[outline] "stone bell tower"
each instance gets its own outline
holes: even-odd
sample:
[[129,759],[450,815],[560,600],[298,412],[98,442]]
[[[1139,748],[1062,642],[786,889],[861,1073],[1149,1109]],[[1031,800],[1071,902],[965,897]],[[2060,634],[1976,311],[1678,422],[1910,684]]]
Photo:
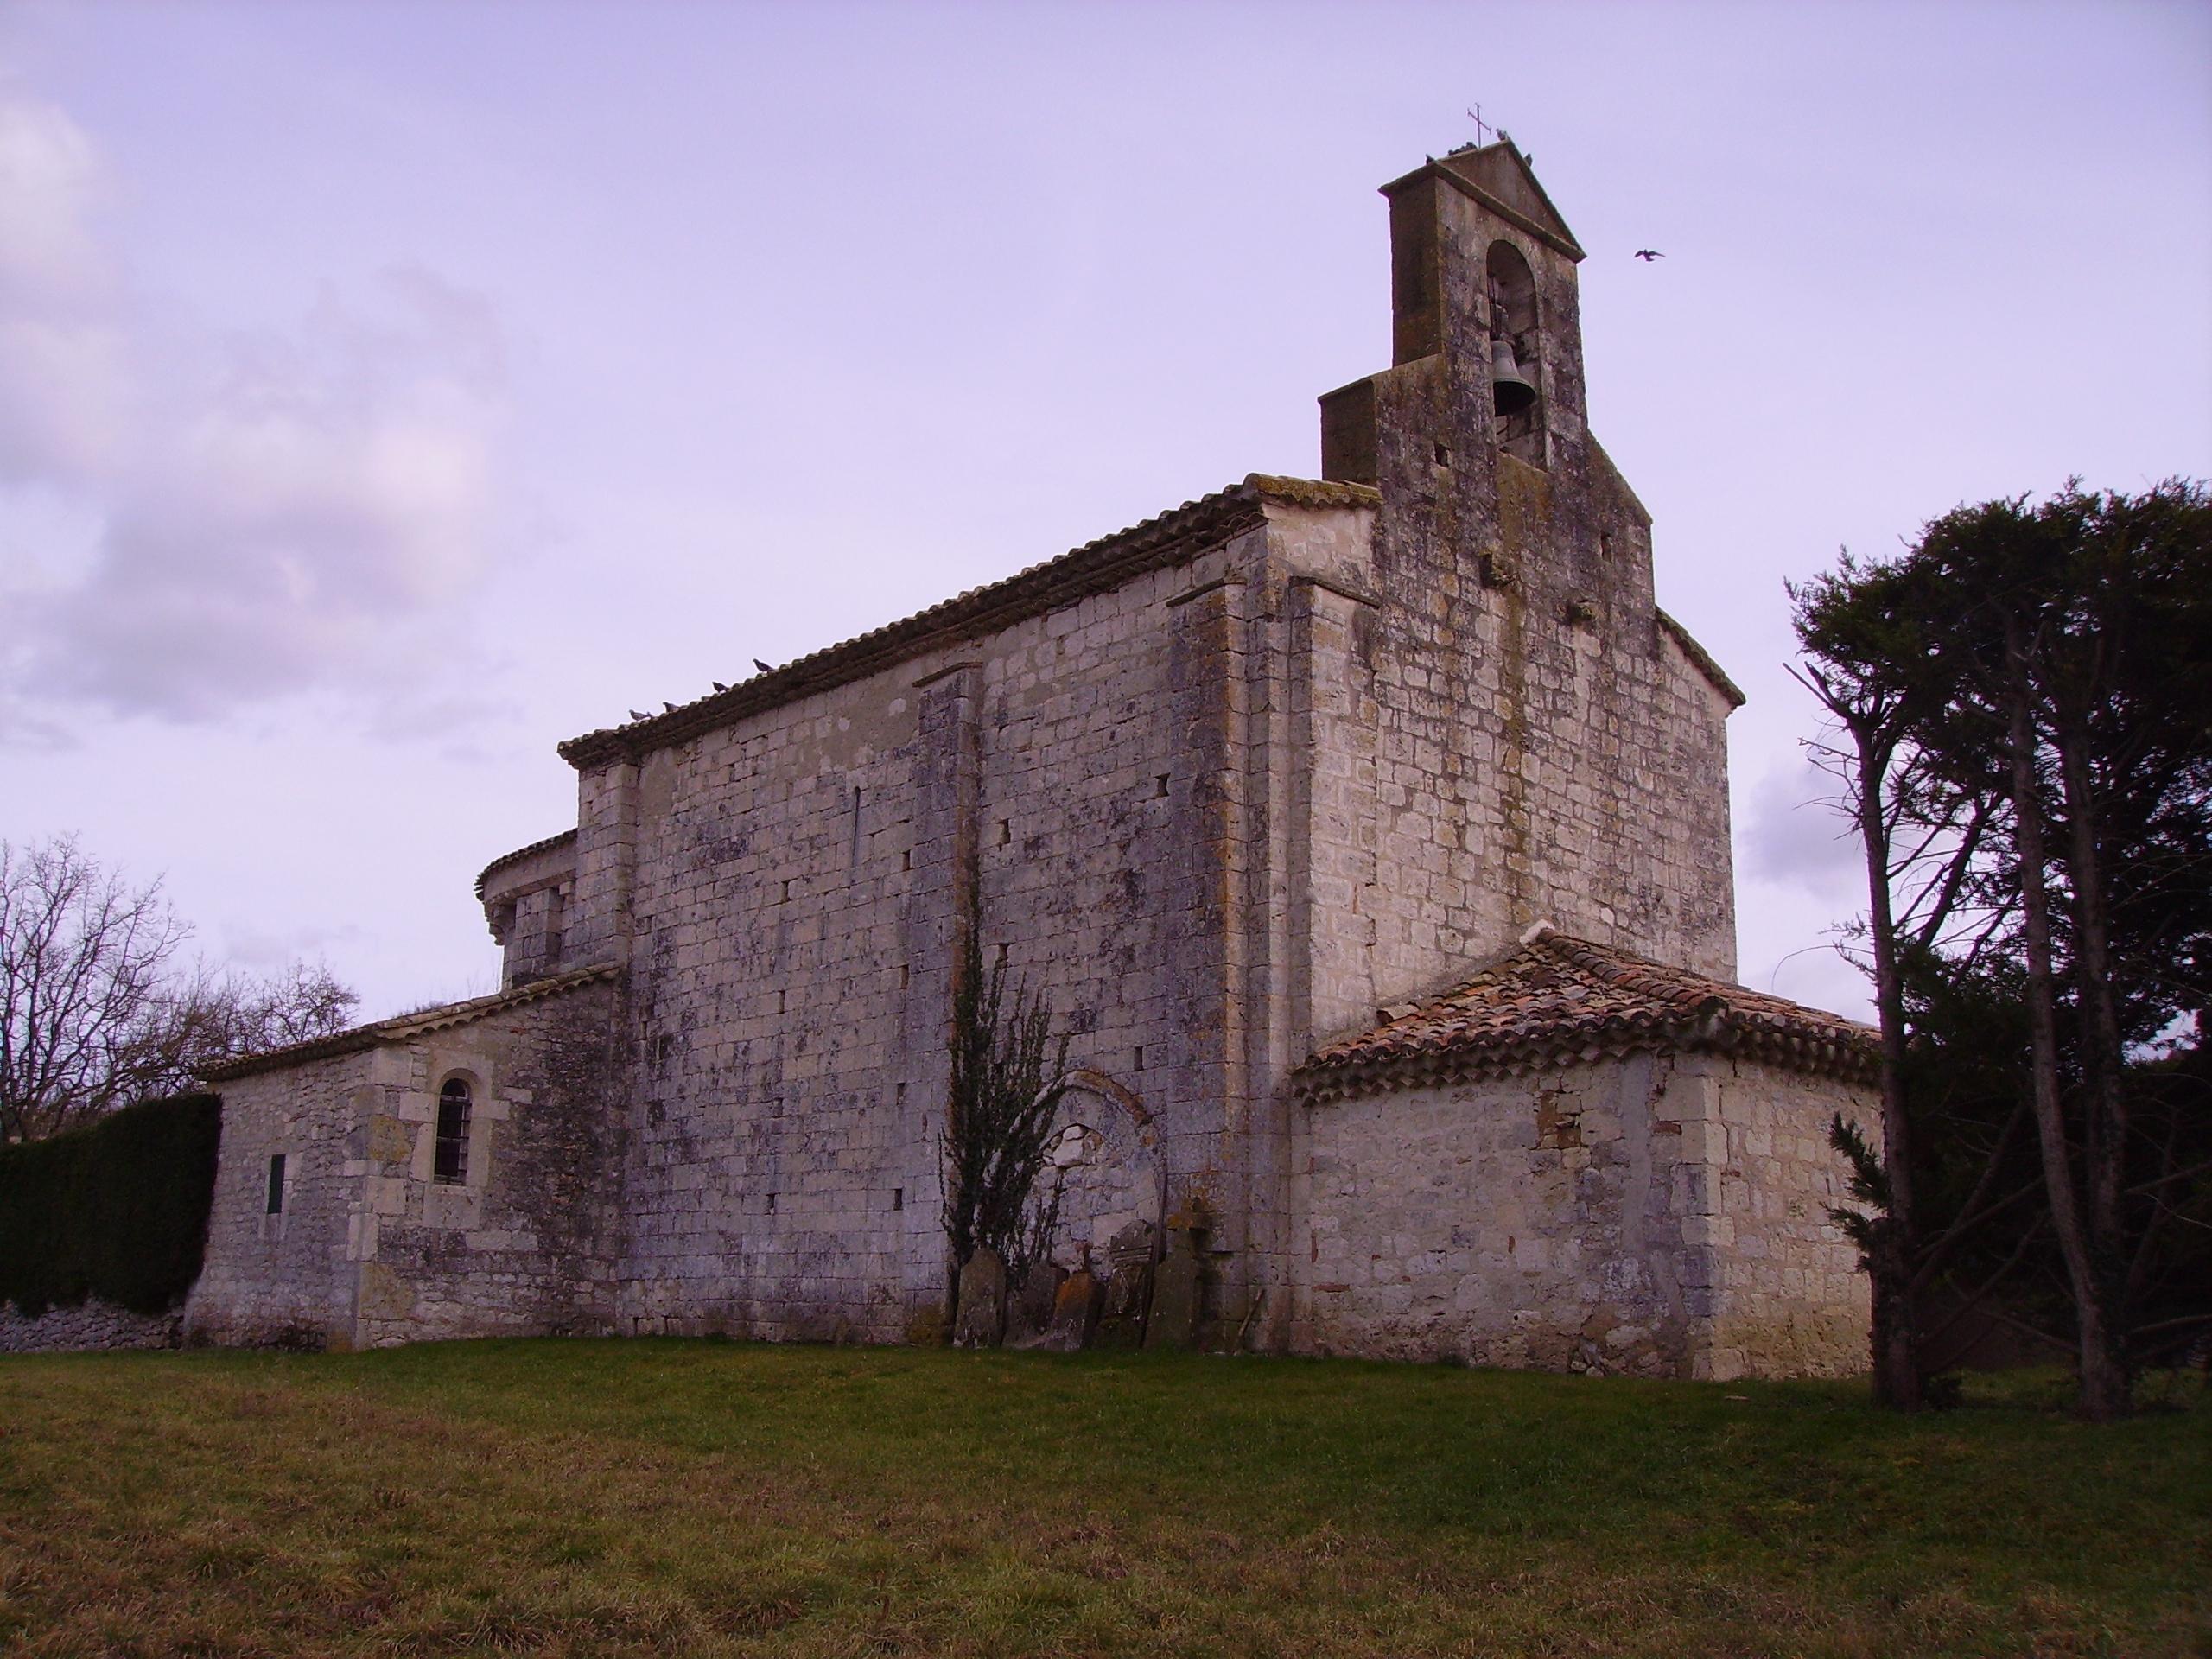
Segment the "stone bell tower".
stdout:
[[[1583,438],[1586,416],[1575,269],[1585,254],[1516,148],[1504,137],[1495,144],[1462,149],[1382,188],[1390,206],[1394,369],[1324,397],[1324,476],[1377,485],[1407,461],[1486,472],[1479,450],[1497,447],[1541,468]],[[1411,458],[1393,454],[1389,440],[1410,423],[1422,417],[1436,431],[1428,454]],[[1465,454],[1449,453],[1453,436],[1471,446]]]
[[[1471,925],[1450,929],[1465,958],[1503,947],[1535,921],[1723,978],[1732,976],[1734,950],[1723,721],[1741,694],[1654,600],[1649,516],[1588,430],[1577,271],[1585,252],[1518,149],[1503,134],[1497,143],[1455,150],[1383,187],[1390,217],[1393,366],[1321,397],[1323,476],[1379,488],[1374,573],[1384,596],[1372,643],[1384,722],[1443,766],[1425,785],[1447,817],[1437,837],[1457,844],[1448,856],[1408,848],[1408,861],[1433,862]],[[1451,970],[1444,952],[1414,950],[1401,982]]]

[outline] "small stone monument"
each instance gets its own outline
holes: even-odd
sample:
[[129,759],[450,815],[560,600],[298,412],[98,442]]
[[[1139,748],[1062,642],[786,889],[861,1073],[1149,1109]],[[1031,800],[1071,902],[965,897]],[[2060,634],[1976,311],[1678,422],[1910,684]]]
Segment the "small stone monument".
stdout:
[[1058,1289],[1065,1274],[1057,1265],[1048,1260],[1033,1264],[1017,1283],[1010,1284],[1007,1304],[1006,1340],[1008,1346],[1030,1347],[1039,1345],[1052,1325]]
[[1092,1345],[1103,1348],[1134,1348],[1142,1346],[1145,1321],[1151,1298],[1154,1229],[1151,1223],[1139,1218],[1119,1229],[1108,1248],[1109,1271],[1103,1306]]
[[957,1289],[957,1307],[952,1339],[956,1347],[992,1347],[999,1344],[1004,1333],[1006,1289],[1005,1267],[996,1252],[982,1248],[960,1270]]
[[1062,1282],[1056,1295],[1051,1324],[1039,1346],[1052,1351],[1073,1352],[1090,1345],[1097,1325],[1105,1287],[1086,1263]]
[[1195,1344],[1201,1296],[1200,1248],[1205,1227],[1201,1220],[1178,1217],[1170,1221],[1166,1251],[1155,1274],[1145,1342],[1147,1348],[1188,1350]]

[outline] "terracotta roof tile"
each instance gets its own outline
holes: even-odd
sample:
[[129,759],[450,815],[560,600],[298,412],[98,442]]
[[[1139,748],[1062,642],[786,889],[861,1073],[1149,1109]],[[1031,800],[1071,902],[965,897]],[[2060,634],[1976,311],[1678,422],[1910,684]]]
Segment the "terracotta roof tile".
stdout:
[[1262,523],[1265,502],[1303,507],[1375,509],[1382,502],[1379,491],[1363,485],[1253,474],[1241,483],[1090,543],[994,583],[959,594],[924,610],[658,715],[569,739],[557,747],[562,756],[579,769],[644,754],[728,724],[751,714],[864,677],[941,646],[1002,628],[1012,622],[1118,586],[1138,574],[1178,563],[1197,550]]
[[490,877],[539,853],[550,850],[565,842],[572,842],[577,836],[576,829],[570,828],[506,853],[491,861],[480,873],[475,883],[475,893],[480,899],[484,897]]
[[207,1070],[202,1080],[219,1081],[289,1065],[304,1064],[357,1052],[480,1019],[554,995],[616,977],[621,971],[616,965],[602,963],[542,978],[492,995],[419,1010],[283,1047],[242,1056]]
[[1740,1052],[1796,1070],[1868,1081],[1878,1071],[1878,1049],[1872,1029],[1834,1014],[1562,934],[1541,924],[1516,948],[1448,995],[1401,1011],[1370,1030],[1323,1046],[1294,1075],[1298,1096],[1316,1103],[1352,1096],[1512,1073],[1652,1049]]

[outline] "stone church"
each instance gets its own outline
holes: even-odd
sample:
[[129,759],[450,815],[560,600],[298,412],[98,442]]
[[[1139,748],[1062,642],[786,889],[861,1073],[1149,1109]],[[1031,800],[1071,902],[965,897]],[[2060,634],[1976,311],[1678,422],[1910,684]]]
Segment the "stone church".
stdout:
[[1203,1345],[1713,1377],[1859,1370],[1868,1310],[1853,1252],[1827,1217],[1841,1184],[1824,1131],[1837,1109],[1866,1117],[1874,1053],[1861,1027],[1735,985],[1725,726],[1741,694],[1653,595],[1650,519],[1587,427],[1574,235],[1510,140],[1434,158],[1389,185],[1394,364],[1320,398],[1321,479],[1260,476],[693,702],[562,743],[579,784],[575,825],[491,861],[477,887],[506,970],[500,993],[228,1065],[214,1217],[188,1326],[218,1342],[310,1338],[345,1346],[495,1332],[665,1332],[898,1342],[938,1319],[949,1285],[939,1172],[953,977],[971,916],[984,958],[1045,999],[1077,1069],[1052,1166],[1065,1265],[1175,1220],[1198,1266],[1191,1338]]

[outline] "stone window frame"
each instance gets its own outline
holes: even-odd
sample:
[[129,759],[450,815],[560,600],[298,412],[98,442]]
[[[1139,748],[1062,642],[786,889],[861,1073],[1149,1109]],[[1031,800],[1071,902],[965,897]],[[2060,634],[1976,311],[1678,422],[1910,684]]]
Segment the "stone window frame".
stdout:
[[[475,1074],[461,1067],[450,1070],[440,1081],[433,1099],[431,1184],[465,1188],[472,1185],[470,1178],[474,1161],[474,1133],[483,1084]],[[457,1098],[461,1109],[457,1131],[448,1132],[447,1108],[457,1099],[448,1092],[458,1087],[461,1092]],[[447,1154],[449,1144],[454,1150],[453,1160],[449,1166]]]

